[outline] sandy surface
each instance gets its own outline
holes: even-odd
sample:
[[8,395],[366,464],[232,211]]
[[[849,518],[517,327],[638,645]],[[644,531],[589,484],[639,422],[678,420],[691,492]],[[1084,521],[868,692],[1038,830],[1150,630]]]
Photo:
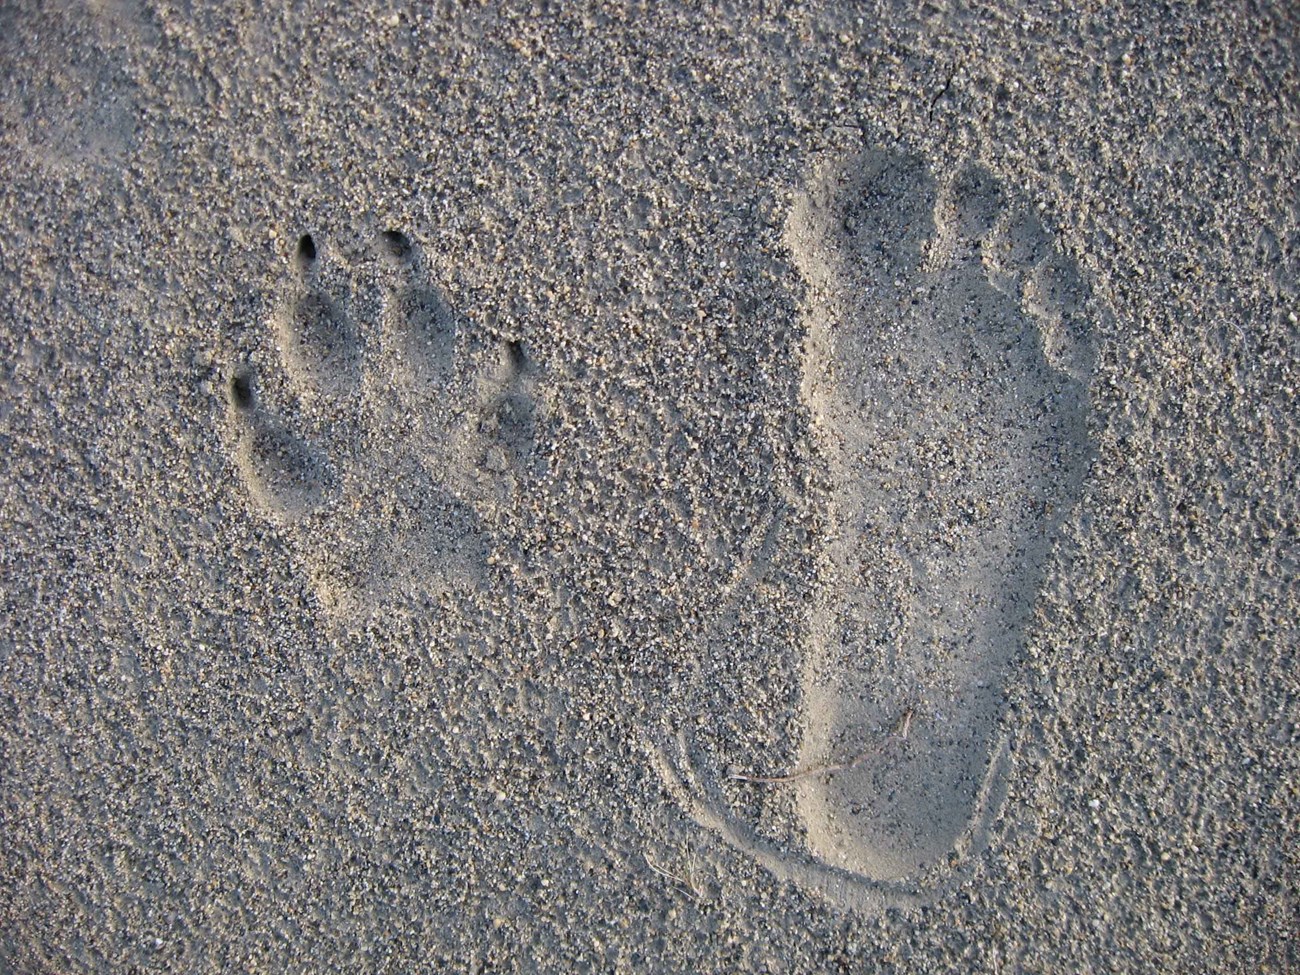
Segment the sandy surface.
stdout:
[[1297,647],[1298,21],[1243,3],[1210,15],[1108,6],[1011,10],[955,5],[641,10],[275,7],[269,13],[104,1],[0,6],[0,445],[0,599],[0,970],[7,972],[448,972],[1293,971],[1300,967]]

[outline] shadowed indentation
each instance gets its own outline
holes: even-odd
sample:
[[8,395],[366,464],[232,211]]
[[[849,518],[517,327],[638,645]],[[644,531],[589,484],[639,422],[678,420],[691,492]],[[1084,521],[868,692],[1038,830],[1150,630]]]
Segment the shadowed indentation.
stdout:
[[296,264],[300,271],[305,271],[311,268],[317,260],[317,250],[312,234],[303,234],[299,239],[296,250],[295,257]]
[[244,411],[252,408],[254,404],[253,377],[251,371],[244,369],[239,369],[232,375],[229,384],[229,398],[232,405],[238,410]]
[[407,261],[413,254],[413,246],[409,238],[404,234],[395,230],[388,230],[381,233],[380,240],[382,251],[385,255],[396,262]]

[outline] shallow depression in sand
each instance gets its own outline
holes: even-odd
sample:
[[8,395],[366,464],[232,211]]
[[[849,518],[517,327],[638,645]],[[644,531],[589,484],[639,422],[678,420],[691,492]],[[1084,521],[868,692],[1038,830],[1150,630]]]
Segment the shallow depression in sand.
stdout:
[[[269,319],[280,373],[279,403],[265,403],[253,369],[238,369],[230,384],[233,453],[238,471],[257,507],[283,525],[306,557],[319,596],[335,622],[350,626],[399,603],[429,604],[448,592],[485,587],[487,571],[485,513],[509,498],[530,455],[536,401],[534,372],[521,344],[480,333],[452,313],[439,288],[429,280],[420,248],[403,232],[381,232],[370,248],[347,258],[307,233],[298,239],[287,282]],[[375,327],[361,327],[370,311]]]
[[[671,789],[700,822],[780,875],[860,907],[920,896],[985,839],[1002,794],[1008,755],[998,732],[1005,682],[1021,646],[1057,529],[1081,492],[1089,453],[1085,412],[1092,359],[1083,280],[1031,211],[1011,203],[993,176],[977,165],[937,174],[921,159],[890,150],[870,150],[819,168],[791,209],[785,239],[805,286],[802,394],[830,480],[815,596],[797,678],[799,740],[793,769],[735,773],[756,763],[752,754],[705,760],[684,734],[656,759]],[[783,843],[758,830],[752,809],[768,801],[770,790],[788,790],[795,832]]]
[[906,877],[943,857],[959,843],[990,794],[995,730],[1007,666],[1020,646],[1056,526],[1079,494],[1087,454],[1084,386],[1089,358],[1073,292],[1033,312],[1026,296],[1041,293],[1043,273],[1072,274],[1034,220],[1006,214],[1003,192],[987,172],[970,166],[938,183],[918,159],[878,150],[822,173],[791,216],[789,244],[809,285],[804,391],[832,477],[831,529],[803,674],[804,728],[800,765],[811,766],[858,753],[908,714],[908,733],[888,757],[796,782],[797,807],[815,856],[879,880]]

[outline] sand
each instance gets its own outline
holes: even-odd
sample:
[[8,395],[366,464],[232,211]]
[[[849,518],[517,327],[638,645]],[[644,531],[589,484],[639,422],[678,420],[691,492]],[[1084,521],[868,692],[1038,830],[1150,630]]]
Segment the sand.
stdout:
[[1297,342],[1300,22],[1283,10],[920,6],[614,7],[214,7],[122,1],[0,8],[0,344],[0,528],[0,970],[7,972],[556,972],[1293,971],[1300,967],[1300,760],[1297,746]]

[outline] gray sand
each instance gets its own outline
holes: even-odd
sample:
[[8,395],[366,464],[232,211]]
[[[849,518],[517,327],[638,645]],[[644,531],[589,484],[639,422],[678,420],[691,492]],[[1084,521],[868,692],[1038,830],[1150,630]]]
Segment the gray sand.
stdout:
[[1245,4],[1213,14],[1132,9],[788,8],[701,13],[668,4],[641,10],[210,9],[100,1],[0,7],[3,536],[0,564],[0,972],[435,972],[1284,971],[1300,969],[1300,753],[1297,749],[1297,292],[1300,288],[1300,21]]

